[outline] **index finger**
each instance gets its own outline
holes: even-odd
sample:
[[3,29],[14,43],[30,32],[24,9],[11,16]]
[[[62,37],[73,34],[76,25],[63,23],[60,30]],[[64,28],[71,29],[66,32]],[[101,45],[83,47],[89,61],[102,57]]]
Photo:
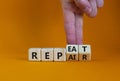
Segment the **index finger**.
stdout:
[[69,4],[65,4],[64,3],[63,8],[64,22],[66,35],[68,45],[69,44],[76,44],[76,40],[75,31],[75,16],[73,11],[72,10],[71,11],[69,7],[70,5]]

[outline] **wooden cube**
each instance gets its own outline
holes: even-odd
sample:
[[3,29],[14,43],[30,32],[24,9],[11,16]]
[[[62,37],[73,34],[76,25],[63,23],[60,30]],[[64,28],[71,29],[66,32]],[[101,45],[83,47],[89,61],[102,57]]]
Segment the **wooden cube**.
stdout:
[[42,48],[42,61],[53,61],[53,48]]
[[66,61],[66,49],[62,48],[54,48],[54,61]]
[[79,60],[82,61],[90,61],[91,59],[91,46],[89,45],[79,45]]
[[28,60],[31,61],[41,61],[41,48],[30,48],[29,51],[28,56]]
[[78,61],[78,54],[66,54],[66,57],[67,61]]
[[79,60],[82,61],[90,61],[91,59],[91,54],[79,54]]
[[66,57],[67,61],[78,61],[78,45],[67,45],[66,48],[66,54],[67,52]]

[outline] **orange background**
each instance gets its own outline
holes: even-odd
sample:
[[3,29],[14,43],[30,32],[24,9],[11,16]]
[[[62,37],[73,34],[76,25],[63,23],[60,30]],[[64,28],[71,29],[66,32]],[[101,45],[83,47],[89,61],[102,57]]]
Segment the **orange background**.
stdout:
[[28,62],[27,57],[28,52],[28,48],[35,47],[65,47],[66,43],[63,20],[62,11],[61,6],[59,0],[0,0],[0,81],[120,81],[120,47],[119,48],[120,42],[120,11],[119,6],[120,0],[105,0],[105,4],[104,8],[100,9],[97,17],[93,19],[91,19],[85,16],[84,21],[84,43],[87,44],[91,44],[92,48],[92,61],[90,62]]

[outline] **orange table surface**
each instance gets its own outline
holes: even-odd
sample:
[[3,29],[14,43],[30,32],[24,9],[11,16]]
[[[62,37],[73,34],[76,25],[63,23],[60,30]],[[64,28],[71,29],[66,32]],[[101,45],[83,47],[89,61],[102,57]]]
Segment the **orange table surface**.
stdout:
[[119,14],[120,14],[119,6],[120,0],[105,0],[105,6],[101,9],[99,9],[99,12],[97,17],[93,19],[87,18],[89,17],[84,16],[84,44],[90,44],[92,47],[92,60],[89,62],[34,62],[29,62],[28,59],[28,49],[32,47],[42,47],[40,48],[49,47],[65,47],[66,45],[66,38],[65,34],[64,29],[63,19],[61,6],[59,0],[24,0],[0,0],[0,81],[120,81],[120,26],[120,18]]

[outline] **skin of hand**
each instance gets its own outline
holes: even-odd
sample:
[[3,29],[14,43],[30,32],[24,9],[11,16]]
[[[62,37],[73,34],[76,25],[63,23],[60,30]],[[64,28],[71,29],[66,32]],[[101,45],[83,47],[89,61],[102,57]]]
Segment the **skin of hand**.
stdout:
[[67,39],[67,43],[70,44],[76,44],[81,45],[83,43],[82,38],[83,34],[82,30],[83,26],[83,14],[85,14],[89,17],[93,17],[92,18],[96,16],[98,11],[98,7],[99,8],[103,7],[104,3],[104,1],[102,0],[61,0],[62,7],[63,11],[64,19],[65,30]]

